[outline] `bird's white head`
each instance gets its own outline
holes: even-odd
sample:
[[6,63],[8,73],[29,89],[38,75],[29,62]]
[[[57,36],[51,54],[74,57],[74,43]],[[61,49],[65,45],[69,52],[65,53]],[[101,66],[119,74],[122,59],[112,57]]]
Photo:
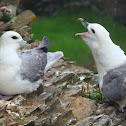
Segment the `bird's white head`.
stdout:
[[110,36],[109,37],[109,33],[102,25],[95,23],[89,23],[83,19],[81,18],[77,19],[80,21],[81,21],[82,25],[88,29],[88,32],[80,33],[78,33],[74,36],[80,36],[90,48],[91,49],[95,48],[97,49],[107,45],[111,43],[112,42]]
[[25,44],[27,43],[22,39],[22,38],[19,33],[18,33],[14,31],[8,31],[4,33],[0,38],[0,46],[4,47],[2,46],[10,47],[16,49],[20,47],[20,45]]
[[121,65],[125,62],[126,62],[126,57],[123,50],[118,46],[113,43],[109,35],[109,33],[102,25],[95,23],[89,23],[81,18],[77,19],[80,21],[81,21],[82,25],[88,29],[88,32],[82,33],[78,33],[74,36],[80,36],[85,42],[88,45],[92,52],[97,68],[99,75],[99,82],[101,86],[102,84],[102,77],[109,71],[120,66]]

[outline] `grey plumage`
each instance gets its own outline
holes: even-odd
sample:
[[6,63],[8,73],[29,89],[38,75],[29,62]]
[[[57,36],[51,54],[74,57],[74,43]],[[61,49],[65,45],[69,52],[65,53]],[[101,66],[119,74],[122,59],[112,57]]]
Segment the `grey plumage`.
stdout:
[[124,98],[126,97],[126,64],[123,65],[119,67],[109,71],[103,78],[103,85],[101,89],[102,92],[105,97],[109,100],[114,102],[119,101]]
[[39,47],[33,49],[21,51],[17,51],[18,56],[19,56],[22,61],[22,65],[21,65],[19,73],[21,74],[22,78],[23,79],[27,79],[32,82],[38,81],[40,78],[41,77],[44,75],[44,70],[46,66],[47,62],[47,53],[50,43],[49,39],[45,36],[40,44]]

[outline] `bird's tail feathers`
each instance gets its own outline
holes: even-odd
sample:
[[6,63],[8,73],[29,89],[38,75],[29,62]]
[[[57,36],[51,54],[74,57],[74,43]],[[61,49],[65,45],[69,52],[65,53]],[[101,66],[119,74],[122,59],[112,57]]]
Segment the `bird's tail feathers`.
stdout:
[[47,36],[44,36],[41,43],[40,44],[38,48],[41,49],[43,49],[44,52],[48,52],[48,49],[50,45],[50,41]]
[[47,64],[45,68],[45,71],[43,72],[45,72],[53,66],[58,60],[64,56],[63,52],[59,51],[55,52],[51,53],[53,52],[48,52],[47,55]]

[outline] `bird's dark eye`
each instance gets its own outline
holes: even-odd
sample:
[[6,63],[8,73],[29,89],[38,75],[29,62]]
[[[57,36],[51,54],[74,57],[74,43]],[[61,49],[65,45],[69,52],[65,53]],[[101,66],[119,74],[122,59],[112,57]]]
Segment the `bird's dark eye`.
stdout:
[[18,39],[18,37],[14,36],[11,37],[14,39]]
[[95,30],[93,29],[90,30],[94,33],[95,33]]

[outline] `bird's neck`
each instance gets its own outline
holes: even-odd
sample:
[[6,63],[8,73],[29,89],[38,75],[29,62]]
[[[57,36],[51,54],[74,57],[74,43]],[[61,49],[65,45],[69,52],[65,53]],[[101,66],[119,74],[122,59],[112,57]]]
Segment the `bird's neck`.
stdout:
[[[120,66],[125,62],[126,62],[126,57],[123,50],[118,46],[113,43],[112,43],[106,47],[98,49],[99,50],[92,50],[92,52],[97,68],[99,76],[99,83],[101,83],[101,79],[102,81],[104,75],[109,71]],[[101,85],[102,87],[102,84]]]
[[1,47],[0,45],[0,65],[3,64],[4,64],[4,66],[8,65],[12,66],[10,65],[16,66],[18,62],[19,65],[20,58],[19,60],[16,50],[17,51],[18,46],[11,46],[13,45],[8,46],[10,45],[6,46],[2,45]]
[[13,43],[15,44],[11,43],[2,43],[1,41],[0,45],[0,49],[7,49],[12,50],[16,52],[19,48],[20,47],[19,43]]

